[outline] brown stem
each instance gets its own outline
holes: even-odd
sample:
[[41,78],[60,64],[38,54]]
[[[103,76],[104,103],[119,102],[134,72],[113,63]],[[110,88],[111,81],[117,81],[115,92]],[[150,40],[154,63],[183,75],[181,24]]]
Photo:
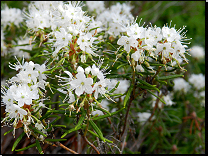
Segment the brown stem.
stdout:
[[100,154],[100,153],[96,147],[90,142],[88,140],[86,137],[87,136],[82,135],[82,132],[81,134],[82,136],[85,141],[98,153],[96,154]]
[[56,142],[57,145],[66,150],[74,154],[80,154],[76,152],[71,149],[68,148],[59,142]]
[[130,108],[131,105],[134,98],[133,93],[133,91],[131,94],[129,103],[127,109],[125,117],[124,126],[122,131],[119,137],[119,141],[120,140],[124,133],[126,129],[127,121]]
[[159,66],[158,70],[157,71],[153,77],[152,78],[152,82],[153,82],[155,77],[157,76],[160,71],[162,67],[163,66]]
[[[152,118],[154,114],[156,109],[158,106],[159,99],[157,98],[153,111],[151,114],[152,115],[148,118],[147,122],[146,120],[145,122],[142,126],[139,132],[139,134],[138,138],[131,148],[129,149],[132,150],[133,150],[136,145],[136,147],[138,150],[140,146],[144,139],[147,137],[151,130],[155,122],[155,120],[153,123],[149,132],[146,136],[142,138],[143,134],[143,131],[146,124],[150,121],[151,121]],[[161,94],[159,97],[160,97],[163,95]]]

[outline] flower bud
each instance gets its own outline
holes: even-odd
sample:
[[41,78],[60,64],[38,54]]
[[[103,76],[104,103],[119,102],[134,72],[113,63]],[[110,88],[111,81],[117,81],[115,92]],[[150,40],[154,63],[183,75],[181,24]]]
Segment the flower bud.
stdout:
[[148,67],[150,67],[150,64],[146,61],[143,63]]

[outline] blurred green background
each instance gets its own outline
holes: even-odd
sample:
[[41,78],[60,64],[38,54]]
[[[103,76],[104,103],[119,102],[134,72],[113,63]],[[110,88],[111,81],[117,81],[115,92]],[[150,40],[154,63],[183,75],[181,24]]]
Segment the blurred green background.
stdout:
[[[205,1],[130,1],[130,3],[134,8],[132,9],[132,13],[134,17],[138,16],[137,22],[138,20],[138,23],[142,17],[142,21],[141,23],[142,25],[144,21],[147,25],[151,21],[152,25],[156,25],[161,28],[164,24],[168,23],[169,26],[171,19],[172,21],[172,27],[175,23],[176,25],[176,29],[182,28],[184,24],[186,27],[187,25],[186,30],[189,30],[186,34],[188,38],[192,38],[191,42],[190,47],[194,45],[200,45],[204,47],[205,47]],[[1,1],[1,7],[5,2],[9,7],[13,7],[22,9],[30,2],[28,1]],[[109,1],[105,1],[106,8],[112,5],[117,3],[118,1]],[[126,1],[119,1],[121,3],[123,3]]]

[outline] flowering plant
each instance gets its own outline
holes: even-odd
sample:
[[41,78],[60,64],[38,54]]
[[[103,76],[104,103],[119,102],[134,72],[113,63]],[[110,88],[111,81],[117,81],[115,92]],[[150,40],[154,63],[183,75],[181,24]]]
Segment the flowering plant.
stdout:
[[[138,123],[142,124],[139,131],[138,139],[130,149],[137,151],[149,133],[144,134],[144,129],[149,129],[150,133],[155,127],[161,136],[170,133],[164,124],[164,119],[181,124],[181,120],[166,109],[177,103],[172,100],[178,92],[189,93],[191,87],[196,89],[195,97],[204,97],[204,74],[191,75],[188,83],[183,78],[186,70],[184,66],[188,64],[187,56],[189,52],[186,34],[185,27],[179,29],[166,25],[161,28],[152,24],[144,26],[137,23],[130,11],[133,7],[126,3],[113,5],[106,10],[103,2],[86,2],[90,16],[84,11],[82,2],[43,1],[36,1],[30,3],[22,12],[17,9],[5,7],[1,12],[1,56],[8,60],[10,69],[15,70],[15,74],[11,76],[1,88],[2,92],[2,104],[5,108],[5,115],[1,123],[12,124],[13,129],[5,133],[13,132],[14,138],[16,128],[25,130],[17,139],[12,147],[13,151],[26,133],[28,139],[32,137],[36,140],[34,144],[15,150],[20,151],[36,146],[40,154],[45,152],[42,145],[45,143],[55,147],[61,147],[67,151],[75,154],[81,152],[81,146],[74,149],[66,147],[68,137],[76,132],[80,142],[84,141],[97,153],[123,153],[126,139],[132,129],[130,117]],[[196,120],[196,114],[191,114],[201,135],[203,126],[197,122],[203,123],[203,119]],[[113,134],[106,135],[104,123],[106,118]],[[11,41],[6,38],[6,31],[16,32]],[[55,133],[56,128],[61,128],[61,136]],[[201,79],[200,84],[195,83],[196,79]],[[11,63],[14,56],[17,63]],[[16,16],[7,13],[14,11]],[[205,101],[200,99],[203,107]],[[131,113],[131,107],[135,108]],[[184,116],[184,120],[190,119]],[[91,153],[88,149],[85,153]],[[165,137],[163,141],[168,142]],[[193,123],[191,123],[191,132]],[[172,147],[170,142],[168,146]]]

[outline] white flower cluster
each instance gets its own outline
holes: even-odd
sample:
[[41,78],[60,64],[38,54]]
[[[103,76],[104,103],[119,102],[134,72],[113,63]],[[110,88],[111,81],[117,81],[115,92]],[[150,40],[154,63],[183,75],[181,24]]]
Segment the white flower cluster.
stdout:
[[177,78],[173,80],[174,84],[174,88],[173,86],[174,91],[178,91],[183,90],[186,94],[187,92],[191,87],[188,82],[187,82],[182,78]]
[[6,56],[7,54],[7,47],[5,46],[6,44],[4,40],[5,39],[3,30],[1,28],[1,56]]
[[104,1],[86,1],[86,4],[90,12],[91,10],[91,12],[94,11],[98,14],[104,11],[105,10],[105,6]]
[[78,54],[82,50],[83,54],[81,57],[82,62],[86,61],[85,57],[85,53],[90,54],[97,56],[97,54],[93,52],[94,49],[92,44],[96,38],[93,36],[98,32],[97,30],[91,31],[91,29],[97,27],[97,22],[94,21],[92,17],[91,18],[85,15],[85,13],[81,7],[82,3],[78,2],[67,2],[57,1],[59,2],[51,1],[38,1],[32,2],[29,6],[29,14],[25,12],[26,17],[28,18],[26,21],[28,28],[32,30],[32,32],[47,28],[51,29],[49,34],[42,37],[45,39],[50,37],[48,42],[52,42],[55,49],[53,52],[53,57],[56,57],[61,49],[63,54],[63,52],[68,52],[68,55]]
[[121,32],[124,32],[123,27],[126,26],[127,26],[127,24],[132,22],[134,19],[133,15],[131,13],[132,6],[129,6],[131,5],[127,3],[119,4],[121,3],[116,3],[116,5],[113,5],[109,8],[111,9],[107,9],[101,13],[97,15],[96,20],[101,22],[102,23],[101,28],[107,32],[107,33],[116,37],[116,36],[120,35]]
[[204,58],[205,54],[204,48],[200,46],[194,46],[190,49],[189,53],[190,53],[192,57],[200,59],[198,58]]
[[106,97],[108,99],[110,99],[109,95],[105,94],[108,93],[107,87],[109,84],[109,79],[105,78],[105,73],[103,72],[107,69],[102,68],[100,71],[100,67],[101,66],[97,67],[93,63],[93,67],[89,66],[88,67],[84,69],[80,66],[77,69],[77,74],[73,76],[69,71],[63,71],[70,77],[68,78],[59,76],[55,76],[59,78],[59,82],[64,82],[58,90],[63,93],[67,95],[66,96],[63,102],[67,101],[69,103],[73,103],[73,104],[69,106],[73,108],[74,110],[74,103],[78,101],[81,97],[83,95],[85,96],[84,99],[80,105],[82,108],[84,101],[88,101],[91,103],[95,100],[97,103],[96,99],[98,99],[99,95],[99,94]]
[[[172,95],[173,97],[172,93],[168,92],[168,94],[167,95],[163,95],[161,98],[163,99],[166,104],[164,104],[159,100],[158,104],[158,108],[162,109],[164,106],[171,106],[176,103],[172,101]],[[156,99],[158,99],[156,97],[152,95],[152,102],[151,100],[152,104],[153,109],[154,108],[156,103]]]
[[[24,124],[26,132],[29,136],[28,131],[27,124],[28,126],[31,122],[35,123],[34,122],[31,117],[31,111],[32,111],[31,107],[35,105],[32,100],[37,100],[40,98],[39,94],[43,95],[42,94],[39,88],[45,89],[45,85],[48,83],[45,81],[46,77],[43,73],[46,69],[45,64],[40,65],[38,64],[34,64],[31,60],[28,64],[28,62],[25,62],[25,64],[23,59],[22,65],[18,60],[18,63],[14,65],[10,64],[10,68],[20,72],[15,76],[13,77],[7,82],[11,83],[11,84],[7,90],[5,86],[1,86],[1,93],[3,94],[2,98],[2,102],[6,107],[5,111],[7,112],[7,115],[4,120],[15,118],[14,125],[15,129],[18,123],[18,122],[22,122]],[[44,106],[43,103],[42,106]],[[39,107],[39,105],[36,106]]]
[[[117,43],[119,45],[124,46],[124,49],[128,54],[132,48],[134,51],[132,55],[131,56],[134,60],[139,62],[140,64],[144,62],[145,56],[150,56],[156,59],[160,56],[161,56],[161,61],[165,64],[170,61],[172,62],[172,60],[178,60],[181,56],[186,61],[187,61],[185,56],[184,54],[186,53],[186,49],[184,49],[188,46],[181,44],[186,40],[185,32],[181,33],[185,28],[177,30],[173,27],[163,26],[161,30],[161,28],[156,26],[152,27],[146,27],[140,26],[136,23],[132,23],[132,24],[127,26],[125,29],[127,33],[127,36],[121,36]],[[147,51],[146,55],[145,51]]]
[[1,24],[3,27],[4,29],[7,25],[11,25],[12,23],[18,27],[19,27],[19,24],[24,21],[23,20],[22,11],[20,9],[14,8],[10,8],[6,5],[5,4],[4,9],[1,10]]
[[205,87],[205,76],[201,73],[199,74],[193,74],[190,76],[188,82],[189,80],[189,84],[190,82],[194,87],[195,88],[198,90],[199,90]]
[[[147,121],[151,115],[151,113],[147,112],[140,112],[136,115],[138,116],[138,121],[142,123]],[[155,118],[155,116],[153,116],[151,120],[154,120]]]

